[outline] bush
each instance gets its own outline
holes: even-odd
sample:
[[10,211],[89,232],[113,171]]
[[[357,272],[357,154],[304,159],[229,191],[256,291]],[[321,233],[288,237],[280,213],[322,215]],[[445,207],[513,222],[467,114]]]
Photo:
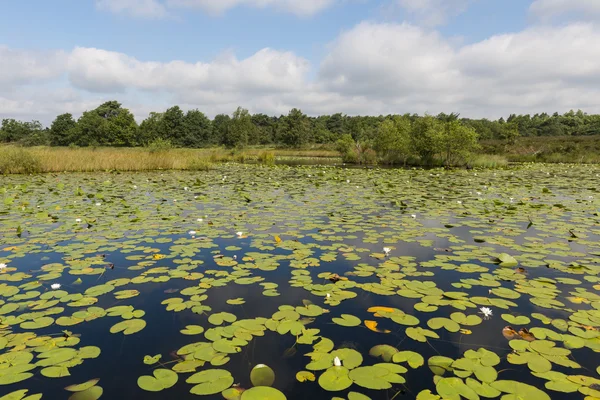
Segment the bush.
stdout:
[[13,147],[0,147],[0,174],[27,174],[36,173],[41,171],[41,163],[32,153],[24,149]]
[[260,153],[258,157],[258,161],[262,164],[270,165],[274,165],[275,163],[275,156],[273,152],[272,152],[265,151]]
[[158,138],[148,144],[147,146],[148,150],[152,153],[161,152],[167,151],[173,149],[173,146],[170,140],[162,139],[163,138]]

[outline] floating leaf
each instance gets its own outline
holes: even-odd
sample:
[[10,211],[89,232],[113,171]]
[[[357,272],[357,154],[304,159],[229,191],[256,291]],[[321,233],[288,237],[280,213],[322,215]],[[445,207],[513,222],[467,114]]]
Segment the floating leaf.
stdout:
[[374,332],[388,334],[392,332],[389,330],[381,330],[377,328],[378,324],[376,321],[373,321],[365,320],[364,323],[366,327],[370,330]]
[[153,365],[159,362],[159,361],[162,356],[161,354],[158,354],[154,356],[145,355],[143,360],[144,364],[149,365]]
[[169,388],[173,386],[177,383],[178,379],[177,373],[167,369],[157,369],[153,371],[153,376],[143,376],[139,377],[137,383],[140,388],[144,390],[154,392],[158,392]]
[[334,366],[327,369],[319,378],[318,382],[321,387],[325,390],[330,391],[341,391],[346,389],[352,385],[352,381],[349,377],[349,370],[342,366]]
[[96,378],[97,379],[92,379],[80,384],[75,384],[65,387],[65,390],[73,392],[77,392],[84,391],[94,386],[98,383],[100,379]]
[[103,388],[99,386],[94,386],[88,389],[74,393],[70,396],[68,400],[96,400],[100,398],[103,393]]
[[241,396],[241,400],[286,400],[286,396],[281,392],[277,389],[265,386],[258,387],[254,387],[244,391]]
[[254,386],[272,386],[275,380],[275,373],[271,368],[266,365],[262,364],[258,364],[251,370],[250,375],[250,380]]
[[198,335],[203,333],[205,329],[201,326],[195,325],[187,325],[185,329],[181,330],[180,332],[185,335]]
[[123,332],[124,335],[129,335],[134,334],[144,329],[146,325],[146,321],[139,319],[132,319],[128,320],[122,321],[114,325],[110,328],[110,332],[114,334],[114,333]]
[[201,371],[189,377],[186,381],[187,383],[196,384],[190,391],[192,394],[201,395],[210,395],[219,393],[230,387],[233,383],[234,379],[228,371],[220,369],[211,369],[209,370]]
[[316,379],[315,375],[311,372],[307,371],[299,371],[296,375],[296,379],[300,382],[305,382],[309,381],[312,382],[316,380]]
[[353,327],[358,326],[361,324],[361,320],[358,318],[352,315],[347,314],[343,314],[342,313],[341,318],[332,318],[332,320],[335,324],[340,325],[346,327]]

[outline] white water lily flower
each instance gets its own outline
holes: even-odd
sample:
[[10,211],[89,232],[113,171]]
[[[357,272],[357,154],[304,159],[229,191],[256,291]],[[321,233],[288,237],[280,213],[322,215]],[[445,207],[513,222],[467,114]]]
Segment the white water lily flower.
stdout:
[[326,298],[330,298],[331,297],[330,293],[327,293],[326,296]]
[[493,314],[491,309],[487,307],[482,307],[481,306],[480,311],[484,316],[486,318],[488,318],[492,316]]
[[202,218],[198,218],[197,221],[198,222],[203,222],[203,219]]
[[0,271],[1,271],[7,268],[7,264],[4,263],[0,263]]
[[134,185],[133,188],[136,189],[138,188],[137,185]]
[[416,220],[417,216],[416,214],[412,214],[411,216],[414,220],[415,218]]
[[236,232],[236,234],[238,237],[242,237],[243,236],[243,232],[239,231],[241,232]]
[[391,252],[391,248],[387,247],[384,247],[383,250],[386,255],[387,255]]
[[184,186],[184,191],[188,191],[189,189],[190,188],[186,186],[185,188]]
[[96,206],[101,206],[101,204],[102,203],[98,202],[97,201]]
[[342,363],[340,359],[338,358],[340,357],[335,357],[333,361],[334,365],[334,366],[339,367],[343,366],[342,365]]
[[194,236],[195,236],[197,232],[192,230],[188,232],[189,235]]
[[56,283],[51,285],[51,289],[54,290],[60,289],[61,285],[62,284]]
[[233,255],[233,259],[236,260],[237,259],[237,255]]
[[345,181],[348,183],[350,183],[350,180]]
[[81,223],[83,221],[79,218],[78,218],[74,221],[77,223]]

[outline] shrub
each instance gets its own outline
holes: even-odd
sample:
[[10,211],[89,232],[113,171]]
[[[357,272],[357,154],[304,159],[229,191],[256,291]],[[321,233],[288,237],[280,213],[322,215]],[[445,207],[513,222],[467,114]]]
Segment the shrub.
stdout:
[[258,157],[258,161],[262,164],[270,165],[274,165],[275,163],[275,156],[273,152],[265,151],[260,153]]
[[152,153],[161,152],[167,151],[173,149],[173,146],[170,140],[162,139],[163,138],[158,138],[150,142],[147,146],[148,150]]

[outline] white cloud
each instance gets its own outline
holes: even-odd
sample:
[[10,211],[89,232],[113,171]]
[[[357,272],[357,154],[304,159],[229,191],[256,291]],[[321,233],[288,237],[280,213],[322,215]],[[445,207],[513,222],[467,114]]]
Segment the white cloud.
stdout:
[[244,6],[260,8],[272,7],[279,10],[302,16],[309,16],[317,13],[333,5],[336,0],[167,0],[168,5],[173,7],[200,8],[212,14],[220,14],[230,9],[240,6]]
[[363,23],[341,35],[331,46],[330,52],[320,66],[320,79],[328,90],[349,97],[362,95],[374,101],[386,101],[381,107],[382,111],[409,112],[441,112],[458,111],[464,115],[496,117],[513,113],[565,111],[571,108],[581,107],[592,112],[600,112],[600,87],[593,83],[600,81],[600,48],[594,44],[600,42],[600,30],[591,24],[576,24],[555,28],[533,28],[517,33],[493,36],[486,40],[467,46],[452,46],[448,40],[435,33],[410,25]]
[[108,11],[117,14],[124,14],[142,18],[157,19],[166,17],[168,13],[164,5],[157,0],[96,0],[96,7],[100,10]]
[[0,89],[14,86],[25,83],[30,83],[53,79],[61,75],[64,71],[64,64],[66,60],[66,54],[61,51],[33,51],[13,49],[0,45]]
[[177,93],[192,92],[221,92],[225,94],[230,92],[273,93],[297,89],[301,87],[309,67],[308,62],[290,52],[280,52],[266,47],[245,60],[238,60],[233,54],[228,54],[210,63],[188,63],[180,61],[173,61],[168,63],[142,62],[125,54],[90,48],[76,48],[70,55],[68,65],[69,79],[76,87],[94,92],[121,92],[127,89],[166,91]]
[[560,112],[580,108],[591,113],[600,113],[600,46],[600,28],[592,24],[577,23],[558,27],[536,26],[517,33],[497,35],[470,45],[456,44],[436,32],[408,24],[382,24],[364,22],[339,35],[327,48],[327,53],[320,63],[311,65],[307,60],[293,53],[266,48],[242,60],[227,52],[214,60],[191,63],[182,61],[160,62],[142,61],[125,54],[99,49],[78,47],[67,53],[25,51],[0,47],[0,117],[15,116],[26,118],[30,116],[50,122],[53,116],[66,111],[77,114],[108,99],[117,99],[133,110],[138,118],[146,116],[150,110],[160,111],[175,103],[187,108],[198,108],[211,116],[220,113],[231,113],[239,104],[253,111],[277,115],[297,106],[310,115],[334,113],[363,114],[460,112],[462,116],[495,118],[513,113]]
[[560,16],[569,15],[576,15],[580,18],[596,18],[600,17],[600,1],[596,0],[534,0],[530,7],[530,12],[543,19],[549,19]]
[[435,26],[444,24],[450,18],[458,15],[467,10],[468,6],[478,0],[397,0],[397,4],[413,16],[423,25],[430,26]]

